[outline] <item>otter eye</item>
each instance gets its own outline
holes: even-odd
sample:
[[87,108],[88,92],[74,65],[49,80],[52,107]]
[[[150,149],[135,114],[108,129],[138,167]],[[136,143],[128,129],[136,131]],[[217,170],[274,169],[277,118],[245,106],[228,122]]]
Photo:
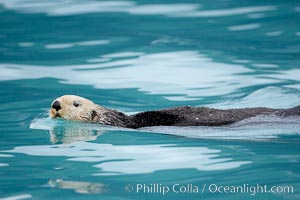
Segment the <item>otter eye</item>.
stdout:
[[73,105],[76,107],[80,106],[79,105],[79,103],[75,101],[74,100]]

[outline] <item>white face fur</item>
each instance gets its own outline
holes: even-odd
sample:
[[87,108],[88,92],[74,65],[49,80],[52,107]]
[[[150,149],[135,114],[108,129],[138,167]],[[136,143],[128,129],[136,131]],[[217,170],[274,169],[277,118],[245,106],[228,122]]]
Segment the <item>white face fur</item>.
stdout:
[[93,122],[94,116],[97,110],[97,114],[101,108],[101,107],[89,100],[82,97],[77,96],[73,95],[64,95],[54,100],[51,104],[51,108],[49,112],[49,116],[52,118],[60,117],[67,120],[82,122]]

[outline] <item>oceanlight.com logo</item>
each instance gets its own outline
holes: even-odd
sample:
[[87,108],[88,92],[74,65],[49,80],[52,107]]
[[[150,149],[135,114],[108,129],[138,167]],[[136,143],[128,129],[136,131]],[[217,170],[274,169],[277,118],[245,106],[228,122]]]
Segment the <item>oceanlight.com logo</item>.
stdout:
[[192,184],[183,184],[185,185],[179,184],[167,185],[156,183],[150,184],[146,184],[139,183],[135,184],[127,184],[124,188],[126,192],[130,193],[143,194],[155,194],[164,195],[172,193],[177,194],[201,194],[205,193],[218,194],[247,194],[253,196],[257,194],[269,193],[280,194],[294,194],[294,187],[290,185],[278,185],[274,186],[262,185],[258,184],[254,185],[245,184],[241,185],[229,185],[207,184],[200,185]]

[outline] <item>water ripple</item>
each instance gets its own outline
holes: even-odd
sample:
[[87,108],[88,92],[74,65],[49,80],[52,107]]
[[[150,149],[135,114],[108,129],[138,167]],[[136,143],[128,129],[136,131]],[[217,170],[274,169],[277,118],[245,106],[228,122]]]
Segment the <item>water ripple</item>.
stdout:
[[172,17],[221,17],[254,13],[272,11],[277,9],[277,7],[272,5],[260,6],[239,7],[235,8],[214,10],[200,10],[201,6],[200,4],[187,3],[159,4],[152,4],[142,5],[138,4],[134,1],[98,1],[90,0],[86,1],[78,0],[60,1],[58,0],[47,2],[29,1],[17,0],[0,0],[0,2],[5,8],[27,13],[46,13],[51,16],[74,15],[90,13],[104,13],[123,12],[135,15],[162,15]]
[[67,160],[74,161],[98,163],[93,166],[102,170],[101,173],[96,173],[93,175],[110,175],[133,174],[139,174],[150,173],[161,170],[182,169],[196,169],[200,171],[210,171],[231,169],[238,168],[243,165],[252,163],[249,161],[233,161],[233,159],[227,156],[218,157],[223,153],[220,150],[203,147],[182,147],[168,144],[150,145],[123,145],[121,146],[109,144],[101,144],[85,142],[77,142],[72,144],[52,145],[24,146],[15,147],[13,150],[8,150],[3,152],[18,153],[22,153],[27,155],[42,156],[62,156],[67,157]]
[[94,40],[92,41],[86,41],[70,43],[53,44],[49,44],[45,45],[45,48],[48,49],[59,49],[70,48],[76,46],[87,46],[100,45],[104,45],[109,43],[111,41],[105,40]]
[[30,194],[20,194],[22,195],[18,195],[2,198],[0,199],[2,200],[20,200],[31,199],[32,197],[32,195]]
[[[71,84],[77,84],[92,85],[96,88],[112,89],[119,88],[134,88],[138,87],[141,91],[145,91],[155,94],[163,94],[167,98],[180,95],[184,98],[188,98],[227,94],[242,87],[265,83],[273,83],[277,81],[257,76],[243,76],[242,73],[248,73],[253,71],[241,65],[228,64],[216,62],[204,55],[200,54],[196,51],[174,51],[172,52],[167,52],[147,54],[133,53],[120,53],[104,56],[103,58],[109,57],[120,58],[109,62],[78,65],[60,66],[51,67],[10,64],[1,64],[2,72],[0,76],[0,80],[35,79],[49,77],[64,80],[60,82]],[[126,58],[129,56],[136,56],[132,57]]]
[[247,24],[243,25],[231,26],[227,28],[231,31],[240,31],[249,30],[256,29],[261,27],[261,24],[257,23],[253,24]]

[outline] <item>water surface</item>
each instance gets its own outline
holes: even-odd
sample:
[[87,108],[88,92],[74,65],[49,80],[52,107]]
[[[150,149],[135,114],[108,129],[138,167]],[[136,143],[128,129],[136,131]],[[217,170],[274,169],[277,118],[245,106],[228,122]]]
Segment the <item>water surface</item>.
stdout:
[[[136,130],[50,120],[47,116],[50,103],[55,98],[64,94],[73,94],[86,97],[101,105],[131,114],[143,111],[183,105],[229,108],[264,106],[275,108],[288,108],[299,105],[300,89],[300,24],[300,3],[293,1],[243,1],[222,0],[217,2],[188,0],[184,1],[107,1],[57,0],[53,1],[0,0],[0,182],[0,198],[21,199],[153,199],[161,198],[184,199],[299,199],[300,126],[299,119],[258,118],[224,127],[155,127]],[[225,194],[211,192],[206,188],[198,193],[187,193],[149,194],[125,191],[128,184],[135,186],[139,184],[161,184],[165,186],[193,184],[199,186],[214,184],[226,186],[241,185],[293,186],[293,193]]]

